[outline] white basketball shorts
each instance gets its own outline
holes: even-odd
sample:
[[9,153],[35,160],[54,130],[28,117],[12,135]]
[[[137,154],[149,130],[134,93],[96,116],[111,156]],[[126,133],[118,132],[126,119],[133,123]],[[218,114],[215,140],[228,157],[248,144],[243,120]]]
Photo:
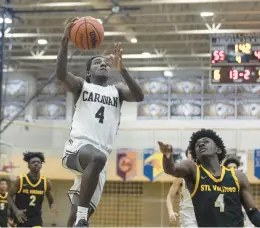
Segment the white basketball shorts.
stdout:
[[182,215],[184,214],[180,213],[180,227],[198,227],[195,216],[193,213],[188,216],[186,215]]
[[[84,146],[89,144],[94,146],[96,148],[108,155],[108,152],[107,152],[94,143],[89,141],[90,140],[82,139],[77,139],[71,138],[65,143],[64,154],[62,161],[63,167],[69,169],[75,173],[76,175],[73,186],[69,189],[68,194],[70,200],[72,204],[78,205],[78,200],[74,200],[78,198],[74,196],[79,196],[80,192],[81,180],[81,176],[83,171],[81,167],[79,162],[78,151]],[[106,179],[107,173],[107,162],[105,166],[99,176],[99,181],[90,203],[90,206],[95,210],[98,205],[99,201],[100,201]],[[76,167],[74,168],[68,168],[68,163],[72,164],[73,162],[73,167]]]

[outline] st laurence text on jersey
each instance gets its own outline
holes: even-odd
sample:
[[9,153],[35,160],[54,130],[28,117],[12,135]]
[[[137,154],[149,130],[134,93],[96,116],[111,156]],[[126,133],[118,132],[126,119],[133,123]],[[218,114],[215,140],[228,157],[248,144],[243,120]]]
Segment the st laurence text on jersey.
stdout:
[[227,192],[236,192],[238,191],[237,187],[229,187],[223,186],[211,185],[213,186],[205,184],[200,186],[200,191],[215,191],[224,193]]
[[119,103],[119,98],[117,97],[112,97],[98,94],[93,92],[83,91],[83,97],[82,95],[83,101],[94,102],[96,102],[112,106],[117,107],[118,107]]

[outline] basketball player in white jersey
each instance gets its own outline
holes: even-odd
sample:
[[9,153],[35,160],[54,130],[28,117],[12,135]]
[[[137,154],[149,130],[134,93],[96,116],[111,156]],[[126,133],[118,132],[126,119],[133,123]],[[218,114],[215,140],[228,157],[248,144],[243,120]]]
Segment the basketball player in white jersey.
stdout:
[[[188,190],[185,184],[185,181],[181,178],[175,178],[171,187],[168,193],[166,203],[167,201],[167,206],[169,217],[169,219],[171,223],[176,222],[178,215],[173,209],[173,201],[175,197],[179,192],[180,195],[180,199],[179,216],[180,226],[183,227],[197,227],[197,223],[196,220],[193,206],[189,191]],[[186,151],[186,156],[188,160],[192,161],[192,157],[188,147]]]
[[[235,156],[231,155],[233,156],[229,156],[223,163],[224,166],[230,169],[232,169],[232,168],[236,170],[240,167],[240,163],[239,159]],[[242,208],[242,211],[244,215],[244,223],[245,227],[254,227],[254,226],[249,219],[246,213],[244,208]]]
[[[72,19],[66,26],[61,42],[56,65],[56,77],[65,87],[69,91],[73,93],[77,101],[73,118],[69,139],[65,145],[63,160],[63,166],[77,172],[78,173],[73,186],[68,193],[72,203],[77,206],[76,220],[75,227],[84,227],[88,226],[89,210],[95,210],[100,200],[106,178],[107,166],[107,158],[111,151],[117,132],[120,121],[120,111],[123,101],[134,102],[142,101],[144,96],[140,87],[134,79],[132,78],[124,67],[122,61],[122,50],[119,43],[114,44],[114,52],[109,58],[102,56],[93,57],[87,62],[86,69],[86,79],[78,77],[67,71],[67,62],[69,35],[71,27],[76,19]],[[110,73],[112,67],[119,71],[124,79],[127,86],[123,86],[107,85],[108,78],[112,77]],[[72,211],[69,223],[73,220],[74,211]]]

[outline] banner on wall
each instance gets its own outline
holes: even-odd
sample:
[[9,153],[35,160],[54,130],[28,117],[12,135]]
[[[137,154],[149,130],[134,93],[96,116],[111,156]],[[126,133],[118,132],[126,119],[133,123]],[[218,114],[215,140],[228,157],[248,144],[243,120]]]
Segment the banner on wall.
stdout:
[[4,86],[4,91],[7,97],[7,100],[25,100],[26,92],[28,89],[28,82],[24,80],[16,79],[14,80],[9,80]]
[[[41,91],[40,96],[42,96],[46,95],[48,97],[53,97],[51,98],[55,99],[60,96],[62,97],[66,97],[66,91],[61,83],[57,81],[53,81],[44,87]],[[46,83],[46,79],[38,79],[36,83],[37,89],[40,89],[43,84]]]
[[139,80],[140,87],[141,85],[142,90],[145,95],[161,95],[163,94],[168,95],[168,88],[169,86],[167,80],[163,77],[156,77],[150,78],[149,76],[149,79],[145,78]]
[[258,178],[259,180],[260,178],[260,149],[255,149],[254,152],[254,176]]
[[237,100],[237,113],[238,119],[260,119],[260,102],[257,100]]
[[151,101],[153,102],[147,101],[139,103],[137,109],[137,113],[138,119],[168,119],[168,101],[166,100],[163,100],[159,101]]
[[189,100],[185,99],[187,100],[173,100],[171,103],[170,109],[171,113],[171,119],[178,119],[182,118],[191,119],[197,119],[201,118],[201,101],[199,100]]
[[[3,92],[5,95],[5,97],[3,101],[3,114],[5,118],[10,119],[20,111],[24,105],[26,100],[26,92],[28,89],[28,82],[24,80],[17,79],[15,80],[9,80],[3,87]],[[24,109],[17,118],[18,119],[24,119],[25,115],[25,111]]]
[[209,95],[214,95],[210,97],[216,97],[219,93],[219,95],[226,94],[224,95],[230,94],[234,94],[235,92],[235,88],[234,86],[220,85],[216,86],[218,85],[212,85],[209,80],[205,80],[204,83],[204,93],[208,95],[205,96],[209,97]]
[[202,88],[201,85],[201,80],[200,76],[199,78],[192,77],[194,78],[189,80],[185,80],[182,78],[173,78],[171,82],[171,93],[174,94],[192,94],[201,93]]
[[43,100],[39,98],[37,101],[36,106],[36,119],[40,119],[57,120],[62,120],[66,118],[66,101],[61,101],[63,100],[57,101],[59,100],[53,101],[51,101]]
[[117,175],[125,181],[131,180],[132,178],[136,176],[137,159],[137,155],[134,149],[124,148],[117,150],[117,163],[116,161],[117,167]]
[[[50,83],[46,86],[44,88],[39,95],[36,102],[36,119],[53,120],[62,120],[66,118],[66,91],[61,83],[55,81]],[[44,82],[45,84],[46,79],[38,79],[37,82],[37,88],[39,89]]]
[[[14,117],[15,114],[16,116],[18,112],[23,108],[25,103],[21,101],[10,101],[8,102],[3,102],[4,104],[3,113],[5,118],[10,119]],[[23,110],[18,116],[16,119],[24,119],[25,115],[25,110]]]
[[205,100],[204,103],[204,118],[207,119],[234,119],[235,117],[235,100],[212,100]]
[[144,149],[144,157],[143,161],[144,167],[144,172],[143,170],[144,176],[146,176],[150,181],[154,181],[155,180],[164,173],[162,162],[163,154],[159,152],[154,152],[156,151],[152,148],[146,148],[148,149]]
[[161,77],[147,79],[141,75],[139,76],[138,82],[142,88],[145,95],[144,101],[138,104],[138,110],[137,115],[138,119],[150,120],[161,119],[260,119],[260,103],[258,97],[260,93],[260,85],[239,86],[235,87],[234,86],[212,85],[207,77],[193,77],[189,79],[174,77],[166,79]]
[[260,86],[258,85],[250,85],[246,86],[238,86],[237,88],[237,92],[240,94],[260,94]]

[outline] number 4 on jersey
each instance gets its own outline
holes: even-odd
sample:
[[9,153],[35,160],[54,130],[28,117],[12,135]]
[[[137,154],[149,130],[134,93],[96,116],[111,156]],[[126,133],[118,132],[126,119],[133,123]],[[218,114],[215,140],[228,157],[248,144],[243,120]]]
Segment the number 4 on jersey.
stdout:
[[215,207],[219,207],[220,212],[224,212],[225,208],[224,198],[224,194],[220,194],[216,200],[214,205]]
[[102,105],[95,115],[95,118],[99,119],[99,123],[102,123],[103,124],[104,119],[104,115],[105,107],[103,106]]

